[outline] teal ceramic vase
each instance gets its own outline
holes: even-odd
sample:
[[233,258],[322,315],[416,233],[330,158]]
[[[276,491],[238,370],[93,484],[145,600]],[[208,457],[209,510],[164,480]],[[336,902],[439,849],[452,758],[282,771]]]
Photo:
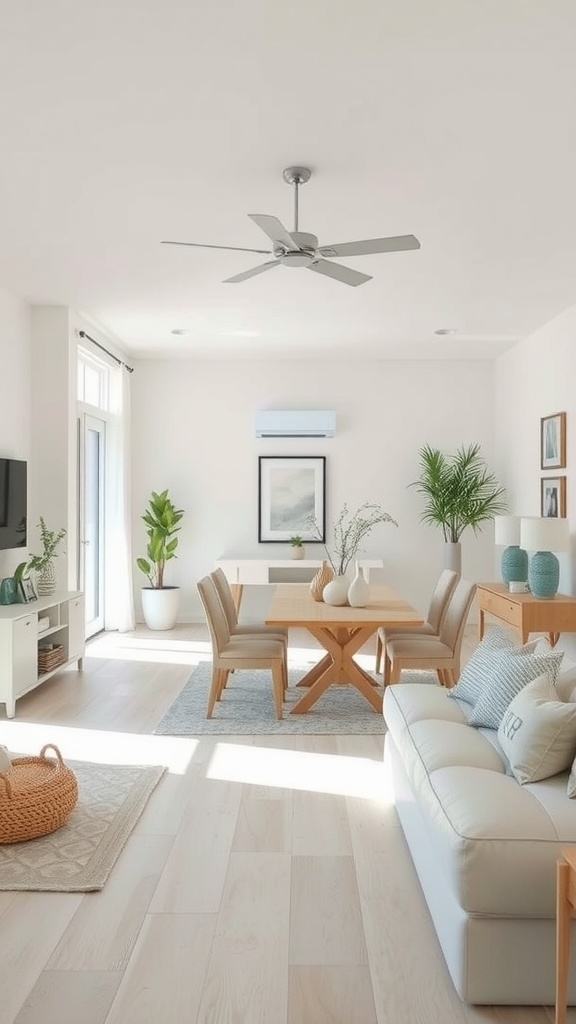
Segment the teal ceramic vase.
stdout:
[[559,559],[550,551],[538,551],[530,558],[528,580],[531,592],[538,598],[553,598],[557,592],[559,584]]
[[17,603],[19,598],[18,591],[18,584],[15,578],[5,578],[0,583],[0,605],[9,605]]
[[503,582],[507,584],[513,581],[524,582],[528,580],[528,553],[517,545],[510,545],[503,551],[501,559],[501,571]]

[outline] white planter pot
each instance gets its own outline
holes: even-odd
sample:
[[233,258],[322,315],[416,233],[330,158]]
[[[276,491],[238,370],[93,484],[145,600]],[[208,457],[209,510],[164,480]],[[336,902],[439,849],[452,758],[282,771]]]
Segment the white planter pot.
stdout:
[[292,548],[292,558],[296,560],[300,560],[304,559],[305,555],[305,549],[303,545]]
[[173,628],[177,621],[179,608],[180,587],[169,587],[159,588],[144,587],[141,591],[142,606],[145,623],[152,630],[168,630]]
[[444,547],[443,568],[451,570],[461,574],[462,555],[461,554],[461,546],[460,542],[445,542]]

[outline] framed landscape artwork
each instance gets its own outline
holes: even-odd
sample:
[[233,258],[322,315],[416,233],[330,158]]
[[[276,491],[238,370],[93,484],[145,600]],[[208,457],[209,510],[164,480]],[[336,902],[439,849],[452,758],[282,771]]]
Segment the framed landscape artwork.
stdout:
[[541,517],[566,518],[566,476],[541,478]]
[[326,457],[301,457],[295,456],[277,457],[259,456],[259,488],[258,539],[259,543],[286,542],[296,534],[304,541],[325,542],[325,506],[326,485],[325,472]]
[[562,412],[541,418],[541,437],[540,441],[541,453],[541,469],[557,469],[566,467],[566,413]]

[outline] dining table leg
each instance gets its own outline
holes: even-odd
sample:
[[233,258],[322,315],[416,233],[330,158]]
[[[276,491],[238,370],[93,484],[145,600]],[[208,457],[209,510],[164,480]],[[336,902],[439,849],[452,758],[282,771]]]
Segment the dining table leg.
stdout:
[[362,627],[342,627],[333,629],[326,627],[308,625],[309,631],[322,645],[328,653],[299,683],[308,690],[291,710],[291,714],[299,714],[307,712],[331,685],[353,685],[365,698],[378,713],[382,711],[382,698],[372,677],[354,661],[353,656],[375,632],[378,624]]

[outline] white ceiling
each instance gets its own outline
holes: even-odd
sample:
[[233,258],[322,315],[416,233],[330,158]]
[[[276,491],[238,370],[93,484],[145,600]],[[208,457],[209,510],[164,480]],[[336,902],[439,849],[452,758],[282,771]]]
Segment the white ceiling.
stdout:
[[[0,284],[34,303],[71,305],[108,328],[132,355],[270,357],[492,357],[576,302],[576,145],[574,131],[576,86],[576,4],[571,0],[294,0],[19,0],[4,11],[0,40]],[[315,232],[322,244],[414,232],[421,250],[339,260],[374,277],[356,289],[302,269],[278,268],[240,284],[224,284],[221,280],[267,259],[247,253],[160,246],[162,238],[267,249],[269,241],[246,214],[268,212],[293,227],[292,190],[282,181],[282,168],[295,163],[311,166],[314,177],[300,192],[300,229]],[[454,326],[459,335],[441,340],[434,331]],[[174,337],[173,328],[190,329],[189,337]]]

